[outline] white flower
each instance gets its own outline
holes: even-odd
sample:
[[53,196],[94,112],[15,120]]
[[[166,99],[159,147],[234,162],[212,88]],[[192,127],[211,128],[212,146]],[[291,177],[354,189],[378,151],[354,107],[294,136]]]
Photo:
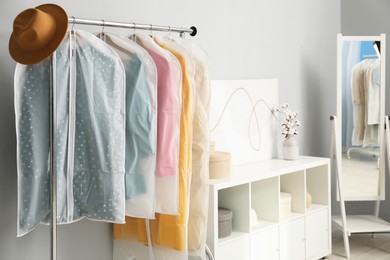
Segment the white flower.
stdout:
[[287,109],[288,107],[288,103],[283,103],[285,104],[282,104],[281,108],[282,106],[282,109]]
[[298,114],[297,112],[293,112],[287,107],[289,107],[288,103],[283,103],[285,104],[282,104],[280,109],[276,109],[276,110],[284,115],[283,119],[284,117],[285,122],[281,124],[282,130],[282,135],[286,138],[290,137],[288,136],[298,135],[298,131],[294,128],[300,126],[300,122],[297,119]]

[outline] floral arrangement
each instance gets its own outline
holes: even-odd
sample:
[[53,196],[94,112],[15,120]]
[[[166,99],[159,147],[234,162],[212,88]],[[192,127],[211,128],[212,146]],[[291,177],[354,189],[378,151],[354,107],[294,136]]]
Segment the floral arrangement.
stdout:
[[292,112],[289,108],[289,107],[288,103],[283,103],[285,104],[282,104],[280,109],[278,108],[277,107],[276,111],[283,114],[285,122],[281,124],[282,130],[282,135],[287,139],[288,137],[298,135],[298,130],[297,132],[296,127],[300,126],[300,122],[297,119],[298,112]]

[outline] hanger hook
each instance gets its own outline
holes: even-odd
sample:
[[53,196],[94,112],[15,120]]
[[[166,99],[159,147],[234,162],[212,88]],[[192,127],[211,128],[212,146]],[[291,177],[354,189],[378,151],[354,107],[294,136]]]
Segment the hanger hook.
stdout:
[[168,26],[168,32],[169,30],[168,36],[171,37],[172,30],[171,32],[171,26]]
[[129,38],[132,39],[134,41],[136,41],[136,24],[137,23],[133,22],[133,35]]
[[102,20],[102,34],[104,34],[105,24],[105,22],[103,18]]
[[153,27],[152,23],[151,25],[150,23],[150,35],[152,35]]
[[75,23],[76,20],[74,16],[71,16],[73,20],[72,22],[72,26],[71,31],[75,30],[74,29]]

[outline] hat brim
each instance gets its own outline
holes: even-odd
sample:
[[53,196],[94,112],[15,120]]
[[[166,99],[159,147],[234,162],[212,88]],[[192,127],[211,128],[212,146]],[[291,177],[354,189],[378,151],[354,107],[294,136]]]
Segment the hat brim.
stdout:
[[66,34],[68,26],[68,18],[67,14],[64,9],[57,5],[53,4],[43,4],[35,8],[50,14],[54,17],[56,23],[56,27],[55,34],[52,39],[46,47],[40,50],[32,52],[23,50],[19,45],[15,38],[13,34],[11,34],[9,45],[9,51],[12,58],[19,63],[26,64],[26,65],[38,63],[46,59],[56,50],[63,40]]

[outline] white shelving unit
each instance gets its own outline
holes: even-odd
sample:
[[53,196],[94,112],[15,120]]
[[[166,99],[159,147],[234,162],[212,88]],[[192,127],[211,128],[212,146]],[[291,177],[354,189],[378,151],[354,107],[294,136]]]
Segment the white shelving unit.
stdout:
[[[330,183],[330,162],[329,158],[301,157],[297,160],[291,161],[275,159],[241,165],[232,167],[232,175],[229,179],[217,180],[210,180],[210,194],[207,242],[216,260],[271,260],[275,259],[298,260],[316,260],[331,254],[331,246]],[[233,211],[232,233],[229,237],[218,239],[218,207],[227,208]],[[291,207],[292,213],[289,217],[280,218],[279,205],[281,191],[290,193],[292,197]],[[259,223],[255,226],[250,224],[250,214],[251,208],[255,209]],[[306,208],[306,189],[312,196],[312,207]]]

